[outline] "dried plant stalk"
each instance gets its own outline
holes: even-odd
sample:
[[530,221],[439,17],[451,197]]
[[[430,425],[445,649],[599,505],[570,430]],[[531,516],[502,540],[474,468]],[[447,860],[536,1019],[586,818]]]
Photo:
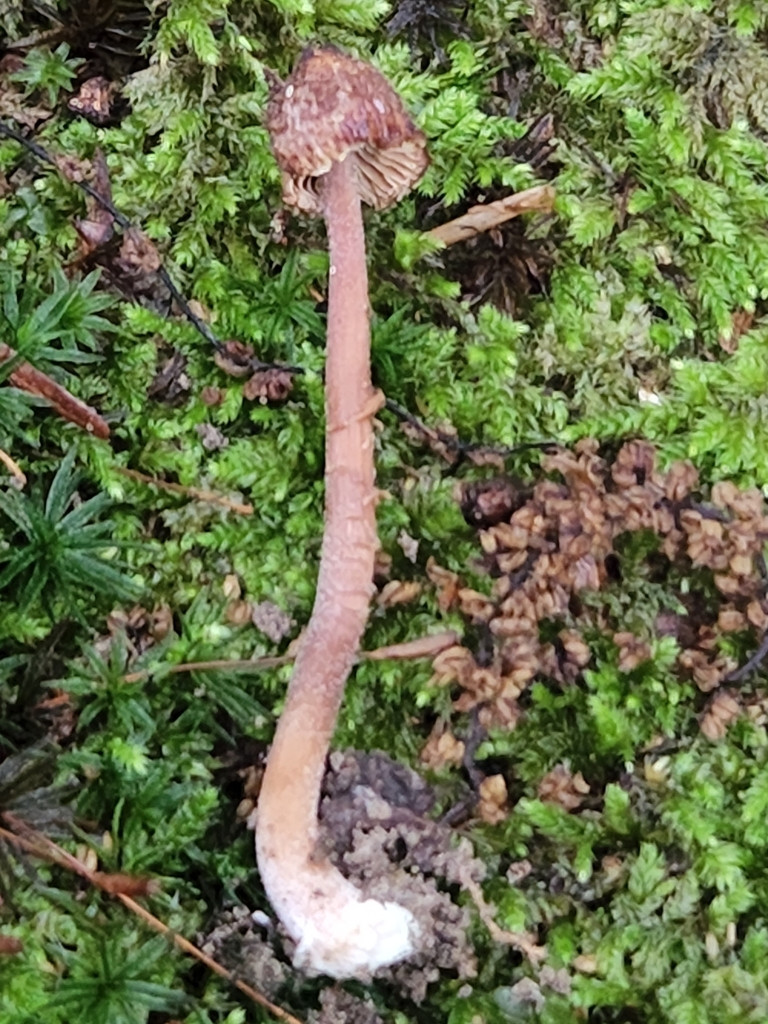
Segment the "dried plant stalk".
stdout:
[[[9,375],[10,382],[16,387],[32,395],[45,399],[61,417],[102,439],[107,439],[110,435],[109,426],[95,410],[71,394],[68,390],[41,371],[26,362],[21,362]],[[0,364],[15,358],[17,353],[8,345],[0,342]]]
[[523,213],[536,212],[552,212],[555,198],[555,189],[549,185],[539,185],[490,203],[473,206],[463,215],[427,232],[427,236],[449,246],[489,230]]

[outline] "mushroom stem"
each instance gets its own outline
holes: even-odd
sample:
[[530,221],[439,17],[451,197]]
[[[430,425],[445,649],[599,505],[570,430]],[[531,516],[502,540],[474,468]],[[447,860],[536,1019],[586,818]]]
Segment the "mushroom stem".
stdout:
[[315,604],[296,661],[284,708],[268,758],[259,799],[256,843],[259,867],[267,895],[297,945],[296,964],[339,977],[366,977],[375,969],[411,953],[412,916],[397,904],[368,900],[317,851],[317,811],[325,761],[344,690],[367,620],[377,539],[376,531],[372,417],[380,405],[380,394],[372,388],[370,378],[370,338],[364,232],[353,156],[335,164],[322,181],[322,201],[329,239],[330,273],[326,372],[326,516]]

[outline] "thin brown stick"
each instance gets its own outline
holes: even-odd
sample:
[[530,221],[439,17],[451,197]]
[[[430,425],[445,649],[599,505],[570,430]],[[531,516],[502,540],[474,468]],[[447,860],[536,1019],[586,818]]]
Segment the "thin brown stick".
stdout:
[[494,941],[500,944],[512,946],[525,955],[534,967],[547,956],[547,948],[536,944],[534,937],[528,933],[512,932],[500,927],[493,916],[495,908],[486,901],[480,885],[473,879],[465,876],[461,881],[462,886],[469,894],[473,900],[483,923]]
[[555,198],[555,189],[550,185],[539,185],[490,203],[473,206],[466,213],[427,232],[427,236],[448,246],[468,239],[480,233],[486,232],[510,219],[525,213],[534,212],[552,212]]
[[753,671],[758,668],[768,655],[768,633],[758,647],[745,664],[725,676],[723,682],[742,682]]
[[230,983],[285,1024],[303,1024],[300,1020],[278,1006],[249,985],[235,977],[234,973],[228,970],[189,941],[172,930],[160,920],[125,893],[113,891],[105,880],[113,876],[92,871],[61,847],[46,836],[30,828],[14,816],[7,814],[2,816],[25,834],[21,835],[0,827],[0,837],[22,849],[34,856],[50,861],[74,872],[96,887],[116,897],[129,909],[153,929],[173,942],[179,949],[197,959],[218,975]]
[[240,503],[226,497],[213,492],[189,486],[185,486],[165,481],[145,474],[136,470],[120,467],[118,471],[123,475],[138,482],[155,486],[160,489],[195,499],[203,502],[220,506],[241,515],[252,515],[254,511],[253,505]]
[[[161,263],[156,272],[159,277],[171,294],[174,301],[185,317],[204,339],[218,351],[223,351],[225,347],[202,318],[198,317],[175,284],[165,266]],[[56,158],[34,140],[28,138],[7,124],[0,121],[0,136],[12,139],[35,156],[37,160],[52,167],[61,173],[61,169]],[[89,197],[110,213],[118,225],[126,232],[134,227],[131,221],[112,203],[110,198],[101,194],[99,190],[87,181],[70,181],[69,183]],[[303,374],[305,370],[301,367],[270,363],[253,358],[250,362],[250,367],[253,371],[274,369],[293,374]]]
[[[281,656],[270,656],[257,659],[245,660],[225,659],[188,663],[182,663],[171,666],[166,670],[168,674],[179,674],[185,672],[219,670],[238,672],[253,671],[260,671],[276,667],[280,667],[293,661],[293,655],[285,655]],[[152,670],[140,670],[123,676],[123,682],[128,683],[138,682],[147,678],[152,674]]]
[[475,461],[481,460],[481,464],[496,457],[504,459],[521,452],[536,449],[545,449],[554,446],[555,441],[526,442],[513,446],[492,446],[464,441],[459,437],[431,427],[418,417],[391,399],[386,399],[385,408],[401,422],[412,428],[414,432],[422,437],[429,448],[454,467],[465,458]]
[[[453,631],[447,631],[442,633],[429,635],[398,644],[389,645],[369,651],[359,652],[358,660],[413,660],[435,656],[444,650],[460,642],[458,635]],[[279,656],[267,656],[256,659],[219,659],[206,661],[176,664],[165,669],[169,675],[197,671],[225,671],[238,672],[261,671],[286,665],[294,661],[295,654],[287,654]],[[134,683],[144,680],[152,674],[152,670],[146,669],[126,674],[122,678],[123,683]]]
[[386,660],[412,660],[429,657],[433,657],[452,646],[460,643],[460,637],[453,631],[446,631],[441,633],[428,635],[406,642],[384,646],[370,651],[360,653],[360,659],[379,661]]
[[122,903],[145,921],[154,930],[170,939],[179,948],[204,964],[212,971],[233,985],[259,1005],[266,1009],[276,1018],[288,1024],[303,1024],[295,1017],[275,1004],[249,985],[236,977],[233,972],[228,970],[189,941],[175,932],[130,897],[122,894],[116,894]]
[[6,467],[11,474],[22,489],[26,485],[27,479],[24,473],[12,457],[4,450],[0,449],[0,460]]
[[[41,371],[26,362],[21,362],[9,375],[10,382],[16,387],[28,393],[46,400],[58,415],[100,438],[107,439],[110,435],[109,426],[95,410],[71,394],[68,390]],[[8,345],[0,342],[0,364],[16,357],[17,353]]]

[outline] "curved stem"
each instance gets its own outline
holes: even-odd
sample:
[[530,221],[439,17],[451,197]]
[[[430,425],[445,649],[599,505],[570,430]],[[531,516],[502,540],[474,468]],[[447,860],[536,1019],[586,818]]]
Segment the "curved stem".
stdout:
[[[317,809],[326,756],[345,687],[367,620],[377,539],[376,531],[372,417],[381,404],[370,383],[370,336],[363,226],[353,158],[334,166],[323,181],[323,199],[330,249],[330,274],[326,374],[326,410],[325,525],[314,609],[298,653],[285,705],[269,755],[259,800],[256,843],[260,871],[267,894],[292,937],[307,950],[307,965],[337,976],[350,976],[349,963],[335,970],[333,943],[356,943],[355,931],[379,929],[399,931],[399,945],[408,934],[403,907],[369,901],[317,852]],[[379,919],[384,908],[396,909],[399,921],[395,928]],[[386,943],[382,934],[373,936],[383,951]],[[360,956],[348,947],[343,956]],[[399,959],[409,951],[401,950],[391,959]],[[308,951],[314,942],[319,952]]]
[[[326,411],[325,524],[316,596],[313,611],[298,653],[283,712],[274,737],[261,790],[259,806],[259,831],[273,824],[282,857],[295,848],[305,857],[314,844],[317,802],[328,749],[347,678],[367,620],[376,542],[374,476],[372,442],[368,307],[363,222],[351,160],[332,168],[325,183],[324,196],[330,255],[330,269],[326,375]],[[306,834],[308,821],[313,822],[313,835]]]

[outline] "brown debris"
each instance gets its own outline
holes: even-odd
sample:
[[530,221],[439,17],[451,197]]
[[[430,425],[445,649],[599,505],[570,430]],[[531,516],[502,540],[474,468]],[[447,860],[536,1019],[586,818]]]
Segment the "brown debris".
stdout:
[[506,819],[509,812],[507,786],[503,775],[497,774],[483,779],[479,787],[479,799],[477,807],[477,812],[482,821],[488,824],[495,825]]
[[86,159],[82,159],[69,153],[64,153],[60,154],[55,154],[53,158],[56,166],[62,176],[68,181],[72,183],[80,183],[84,181],[91,181],[93,174],[93,167],[90,161]]
[[721,332],[718,341],[721,347],[726,353],[731,354],[737,351],[741,337],[750,330],[754,321],[754,313],[743,309],[740,309],[733,312],[731,316],[731,325],[730,330]]
[[234,339],[230,339],[224,343],[221,348],[214,353],[214,362],[218,367],[230,376],[239,377],[247,376],[252,373],[252,364],[254,353],[252,346],[245,344]]
[[186,356],[180,351],[174,349],[154,375],[147,391],[147,397],[167,404],[171,406],[178,405],[184,401],[192,386],[190,378],[186,371],[187,363]]
[[715,695],[709,703],[700,721],[700,728],[702,733],[713,742],[724,738],[729,725],[741,714],[741,706],[735,696],[723,689]]
[[0,956],[7,956],[19,954],[23,951],[24,946],[21,940],[12,935],[0,934]]
[[691,648],[681,652],[678,661],[679,665],[690,672],[698,688],[705,693],[717,688],[736,667],[736,663],[733,659],[723,655],[715,655],[713,651],[697,648]]
[[458,598],[459,580],[458,574],[442,567],[437,564],[434,558],[430,556],[426,565],[426,572],[430,581],[435,585],[439,610],[444,613],[454,607]]
[[[112,238],[114,230],[114,217],[104,204],[90,195],[86,195],[86,207],[87,215],[85,219],[75,219],[74,226],[79,238],[80,260],[104,246]],[[81,161],[69,154],[60,155],[56,160],[57,167],[64,178],[73,183],[88,182],[105,202],[111,204],[112,197],[111,186],[108,169],[103,151],[99,147],[94,151],[93,162]]]
[[136,280],[155,273],[160,269],[161,261],[159,254],[155,246],[144,232],[134,227],[129,227],[125,230],[119,254],[115,261],[116,265],[122,270],[129,279]]
[[222,591],[225,597],[229,600],[234,600],[240,598],[242,593],[239,578],[236,573],[230,573],[225,576],[222,585]]
[[761,600],[753,600],[747,605],[746,612],[746,617],[751,625],[761,634],[768,628],[768,601],[764,598]]
[[420,760],[425,767],[434,770],[442,768],[448,765],[461,765],[465,752],[465,745],[463,741],[457,739],[450,729],[449,725],[443,720],[438,720],[435,724],[425,745],[422,749],[420,755]]
[[746,615],[731,605],[725,605],[720,610],[718,616],[718,627],[724,633],[734,632],[746,629],[748,624]]
[[528,499],[529,493],[519,481],[505,476],[465,485],[462,492],[461,507],[465,519],[469,525],[476,527],[488,527],[506,520]]
[[[728,481],[716,484],[706,505],[694,499],[699,474],[689,462],[677,462],[663,472],[657,468],[655,447],[641,440],[624,443],[610,464],[600,456],[596,440],[584,439],[571,451],[560,449],[542,457],[543,469],[552,476],[527,489],[504,478],[464,488],[463,509],[468,520],[483,528],[478,533],[483,565],[493,579],[490,595],[462,586],[458,579],[432,574],[474,626],[489,628],[495,646],[488,664],[478,665],[471,651],[457,645],[435,658],[433,684],[459,686],[453,706],[462,713],[477,708],[479,721],[487,728],[513,728],[521,716],[516,698],[538,674],[566,685],[575,682],[590,663],[589,630],[614,635],[619,672],[632,672],[652,656],[651,636],[640,636],[606,618],[606,611],[589,596],[620,580],[622,535],[644,530],[657,535],[659,552],[685,572],[693,566],[710,569],[723,601],[718,613],[696,606],[695,594],[678,594],[689,613],[663,612],[657,617],[656,636],[674,636],[681,647],[678,664],[704,693],[734,679],[735,661],[719,649],[723,633],[752,629],[760,638],[768,633],[768,602],[762,552],[768,538],[768,521],[758,489],[741,490]],[[542,639],[541,623],[560,627],[553,642]]]
[[70,110],[81,115],[96,125],[104,125],[110,118],[112,100],[116,87],[103,76],[97,76],[84,81],[77,94],[69,99],[67,105]]
[[620,672],[630,672],[651,658],[651,650],[649,645],[630,632],[616,632],[613,638],[619,652],[618,668]]
[[161,641],[173,631],[173,612],[167,604],[158,604],[151,611],[139,604],[127,609],[117,607],[108,615],[106,624],[108,632],[95,641],[96,649],[102,657],[107,657],[116,639],[126,646],[129,666],[155,644]]
[[225,618],[228,623],[237,626],[243,626],[251,621],[251,604],[247,601],[235,599],[229,602],[225,609]]
[[19,69],[14,66],[16,59],[15,55],[7,54],[0,65],[0,117],[9,118],[21,125],[33,131],[40,126],[41,122],[48,120],[53,116],[53,112],[49,107],[42,104],[32,105],[25,96],[23,90],[15,87],[7,78],[8,73]]
[[226,395],[226,390],[213,386],[204,386],[200,393],[200,397],[204,404],[210,407],[221,405]]
[[590,787],[583,777],[582,773],[578,772],[574,775],[566,765],[561,764],[555,766],[549,773],[542,778],[538,788],[538,798],[544,802],[556,803],[569,812],[579,808],[590,791]]
[[259,399],[264,405],[268,402],[280,402],[285,400],[292,391],[294,378],[292,373],[283,369],[273,367],[268,369],[256,371],[243,387],[243,396],[248,400]]
[[415,417],[409,416],[402,419],[400,426],[403,433],[411,442],[421,445],[425,444],[436,455],[451,465],[456,462],[459,443],[456,429],[451,424],[443,424],[439,430],[429,426]]
[[379,607],[386,608],[401,604],[409,603],[414,600],[420,595],[422,587],[418,581],[412,581],[390,580],[382,589],[377,597],[377,603]]
[[564,629],[557,635],[563,646],[565,654],[565,663],[562,667],[565,673],[566,667],[571,666],[579,670],[587,666],[591,660],[591,652],[588,645],[578,631],[569,629]]

